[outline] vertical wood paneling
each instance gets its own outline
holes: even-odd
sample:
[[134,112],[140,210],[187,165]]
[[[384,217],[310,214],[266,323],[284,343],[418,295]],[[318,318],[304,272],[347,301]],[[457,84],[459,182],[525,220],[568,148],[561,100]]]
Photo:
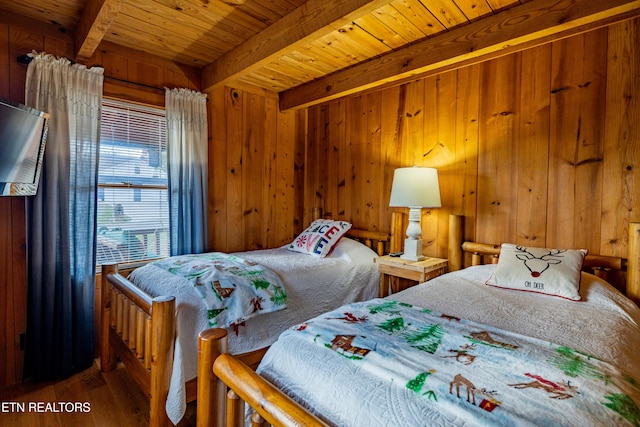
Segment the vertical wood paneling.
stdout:
[[[264,98],[264,115],[263,119],[264,123],[274,123],[276,126],[263,126],[262,131],[262,140],[257,143],[264,145],[263,158],[263,175],[265,180],[261,194],[260,208],[262,212],[261,235],[261,248],[267,248],[274,247],[277,223],[278,210],[280,210],[284,216],[288,210],[288,201],[283,199],[281,205],[277,205],[277,195],[279,190],[278,171],[277,159],[278,159],[278,144],[277,133],[282,130],[281,122],[277,118],[277,106],[273,99]],[[287,145],[287,140],[284,134],[281,140],[281,145]]]
[[225,114],[227,88],[223,87],[217,87],[208,93],[209,105],[209,132],[210,136],[208,156],[208,215],[208,230],[209,236],[208,247],[213,250],[219,247],[227,247],[227,222],[226,193],[228,172],[227,167],[227,129],[226,122],[222,120]]
[[10,94],[10,56],[5,54],[1,54],[1,52],[9,52],[10,50],[9,26],[6,24],[0,23],[0,78],[0,96],[4,98],[8,98]]
[[329,122],[331,138],[334,142],[334,148],[332,155],[331,163],[336,172],[336,177],[334,184],[338,190],[330,193],[335,193],[337,197],[336,204],[329,209],[335,219],[346,218],[347,212],[350,208],[351,189],[354,187],[346,185],[347,178],[349,180],[350,170],[349,166],[351,163],[350,158],[351,154],[346,136],[345,109],[345,102],[339,99],[333,106],[330,111]]
[[514,54],[482,64],[480,103],[478,174],[478,221],[484,226],[477,229],[477,238],[481,241],[495,242],[512,241],[515,237],[515,215],[517,204],[517,197],[516,193],[518,173],[517,154],[518,144],[516,142],[518,137],[516,124],[519,111],[520,54]]
[[549,95],[551,51],[550,44],[522,52],[522,68],[521,93],[517,126],[519,135],[517,159],[518,171],[517,191],[516,232],[515,243],[524,245],[539,246],[546,246],[546,227],[547,191],[549,136]]
[[456,112],[457,72],[449,72],[425,80],[425,96],[424,135],[422,151],[422,166],[435,167],[439,172],[440,188],[448,191],[441,191],[442,208],[423,209],[422,223],[424,248],[423,253],[428,256],[441,257],[446,257],[447,235],[449,223],[448,218],[453,202],[454,194],[450,190],[453,186],[453,176],[447,173],[447,166],[455,163],[456,126]]
[[364,154],[362,150],[366,140],[366,114],[362,113],[364,108],[362,96],[352,97],[347,99],[345,108],[347,120],[346,123],[346,133],[347,147],[351,161],[348,165],[350,169],[346,184],[353,188],[350,200],[347,201],[345,217],[349,219],[356,227],[360,227],[366,220],[364,214],[365,203],[364,194],[366,189],[362,182],[364,175],[363,171],[365,162]]
[[[208,95],[212,105],[209,126],[211,130],[209,177],[210,186],[209,199],[210,250],[230,252],[276,247],[290,242],[296,234],[302,231],[302,219],[303,181],[317,178],[305,177],[303,146],[306,124],[298,118],[300,113],[293,112],[281,113],[277,111],[277,97],[252,93],[242,90],[228,87],[213,89]],[[304,203],[314,203],[315,195],[308,198]]]
[[309,135],[309,111],[306,109],[295,111],[295,124],[293,133],[294,137],[294,151],[295,155],[294,162],[294,179],[292,188],[294,193],[295,207],[293,214],[293,222],[292,226],[294,231],[303,229],[305,222],[306,211],[311,211],[312,205],[306,205],[309,209],[305,209],[305,199],[307,184],[312,185],[307,180],[305,174],[305,149],[310,144]]
[[313,208],[324,208],[321,198],[318,195],[321,184],[317,175],[317,170],[321,167],[321,163],[318,151],[323,142],[318,133],[318,123],[321,110],[318,106],[308,108],[307,123],[306,146],[303,166],[304,174],[304,208],[303,223],[307,224],[314,219],[311,217]]
[[295,233],[295,219],[301,220],[296,213],[297,208],[296,199],[297,192],[302,189],[304,179],[296,176],[296,166],[299,162],[296,157],[301,153],[296,148],[296,136],[297,115],[294,111],[283,114],[277,114],[277,104],[274,100],[270,111],[274,113],[269,115],[267,122],[271,120],[270,116],[275,115],[273,119],[278,123],[276,135],[270,135],[274,149],[273,162],[275,167],[273,174],[276,184],[275,203],[269,204],[272,211],[269,222],[274,229],[273,235],[269,242],[269,247],[276,247],[291,242]]
[[548,227],[547,240],[549,246],[558,247],[576,246],[592,248],[600,245],[600,219],[602,183],[603,136],[605,111],[606,43],[606,29],[601,29],[552,44],[552,64],[551,130]]
[[60,57],[73,58],[74,56],[74,43],[70,40],[61,39],[57,38],[45,37],[44,40],[44,51],[55,55]]
[[[3,326],[0,330],[0,352],[6,355],[0,366],[0,385],[16,383],[13,371],[16,362],[16,358],[12,342],[14,333],[15,322],[14,317],[10,315],[15,309],[11,295],[15,287],[13,277],[13,264],[11,259],[12,237],[10,231],[12,221],[10,200],[3,198],[0,202],[0,240],[4,243],[0,252],[0,261],[5,267],[0,270],[0,283],[6,284],[0,287],[0,322]],[[0,97],[9,99],[10,91],[10,63],[8,54],[0,54]],[[5,24],[0,24],[0,52],[9,52],[10,45],[9,38],[9,26]]]
[[326,106],[325,110],[325,120],[323,124],[323,139],[328,142],[323,153],[323,157],[326,157],[327,183],[324,195],[325,208],[333,217],[337,217],[344,211],[345,195],[343,190],[345,186],[340,186],[341,181],[344,177],[345,172],[341,164],[338,160],[340,156],[346,153],[345,146],[344,125],[343,114],[344,116],[343,102],[337,102]]
[[214,242],[216,250],[241,251],[244,243],[243,236],[244,229],[242,196],[243,158],[243,148],[246,142],[246,112],[244,108],[244,92],[234,89],[229,89],[225,97],[225,113],[222,119],[226,122],[227,132],[227,139],[224,143],[227,151],[227,162],[225,166],[217,163],[212,167],[225,167],[227,174],[225,206],[227,221],[225,225],[228,237],[226,249],[217,246],[217,242]]
[[381,155],[381,108],[382,100],[381,91],[366,94],[365,103],[365,109],[363,112],[366,118],[366,141],[363,147],[364,149],[360,155],[364,158],[363,173],[365,177],[364,182],[364,221],[358,225],[362,228],[378,231],[379,227],[379,213],[383,205],[380,196],[380,190],[382,187],[383,177],[380,173]]
[[382,96],[380,109],[381,109],[380,119],[381,149],[380,165],[373,165],[378,167],[377,173],[383,176],[377,191],[380,196],[378,229],[382,231],[387,231],[386,225],[390,223],[390,211],[389,204],[391,187],[395,168],[399,166],[402,146],[401,137],[404,120],[402,111],[406,92],[406,85],[402,85],[380,91]]
[[453,166],[444,168],[444,172],[452,176],[453,180],[450,187],[441,187],[441,191],[446,191],[453,195],[451,209],[452,213],[465,216],[467,219],[464,230],[466,240],[477,240],[475,232],[475,224],[477,200],[477,191],[479,122],[478,117],[479,111],[480,65],[474,65],[457,71],[456,113],[455,124],[456,134]]
[[328,187],[329,167],[327,163],[327,154],[331,148],[327,143],[327,122],[328,106],[326,105],[319,108],[319,113],[316,118],[317,120],[315,126],[317,138],[325,143],[318,145],[313,158],[308,158],[309,162],[315,163],[314,168],[315,175],[321,184],[316,193],[318,199],[317,206],[322,207],[325,214],[330,214],[334,207],[329,205],[327,197],[328,192],[327,187]]
[[[16,318],[10,314],[17,308],[14,305],[14,294],[19,286],[15,286],[11,251],[11,246],[4,247],[0,255],[0,262],[5,266],[0,273],[0,280],[4,283],[10,284],[10,286],[4,286],[0,287],[0,315],[3,322],[0,328],[0,349],[4,350],[4,355],[3,362],[0,366],[0,384],[11,384],[15,383],[15,376],[14,372],[16,361],[16,354],[13,344],[14,330],[16,326]],[[0,238],[4,242],[12,243],[11,222],[11,201],[7,198],[0,199],[0,209],[2,209],[3,215],[9,220],[0,222]]]
[[10,90],[9,97],[14,102],[24,103],[25,97],[26,65],[17,63],[16,57],[30,52],[33,50],[40,51],[44,50],[45,42],[43,36],[34,32],[15,27],[9,27],[9,50],[8,48],[9,66]]
[[[23,198],[11,198],[11,213],[12,217],[19,220],[12,221],[11,236],[12,247],[11,254],[11,267],[7,269],[12,272],[12,280],[14,284],[13,306],[13,310],[7,311],[13,319],[14,329],[7,335],[11,340],[11,344],[13,348],[15,364],[7,379],[17,382],[21,380],[24,362],[23,353],[20,343],[21,342],[20,335],[26,331],[27,323],[27,317],[26,312],[21,312],[22,308],[27,306],[27,300],[28,292],[26,284],[27,282],[27,269],[22,267],[26,262],[26,221],[22,220],[26,215],[26,205]],[[7,324],[11,323],[10,319],[7,319]]]
[[398,167],[405,167],[423,164],[421,158],[424,141],[424,113],[425,103],[424,99],[425,93],[425,80],[419,80],[407,84],[405,103],[403,114],[404,123],[402,127],[401,139],[402,143],[401,159]]
[[640,55],[637,48],[640,37],[640,21],[634,20],[611,27],[609,31],[608,46],[606,97],[606,121],[604,137],[604,150],[602,212],[601,251],[618,256],[626,256],[627,222],[632,221],[640,221],[640,205],[637,198],[640,193],[640,97],[638,93],[638,76],[640,76]]
[[264,175],[265,145],[264,135],[265,111],[265,98],[252,94],[245,94],[245,102],[246,120],[245,124],[246,140],[242,152],[242,210],[244,228],[242,234],[244,242],[240,248],[247,249],[260,249],[264,247],[261,237],[263,236],[262,230],[263,224],[262,199],[263,193],[268,193],[268,178]]

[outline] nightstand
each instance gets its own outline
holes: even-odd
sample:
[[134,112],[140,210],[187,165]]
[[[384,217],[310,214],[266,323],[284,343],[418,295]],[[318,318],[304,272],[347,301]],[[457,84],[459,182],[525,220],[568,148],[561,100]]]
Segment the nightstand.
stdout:
[[417,284],[424,282],[445,273],[447,268],[448,263],[447,259],[435,258],[428,257],[424,260],[420,261],[413,261],[405,260],[399,257],[392,257],[388,255],[376,258],[380,275],[380,286],[379,297],[383,297],[388,295],[390,284],[391,293],[397,292],[413,285],[405,286],[401,286],[401,278],[413,281]]

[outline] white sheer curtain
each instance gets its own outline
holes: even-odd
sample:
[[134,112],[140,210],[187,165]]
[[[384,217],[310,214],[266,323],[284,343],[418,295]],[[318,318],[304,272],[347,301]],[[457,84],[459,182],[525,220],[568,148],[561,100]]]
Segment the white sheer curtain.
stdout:
[[166,105],[168,168],[170,230],[171,240],[170,249],[172,255],[191,253],[201,253],[205,251],[207,240],[207,169],[208,145],[206,95],[189,89],[179,88],[175,89],[166,89]]
[[103,82],[103,69],[86,67],[45,53],[34,53],[27,70],[25,93],[25,104],[51,114],[42,171],[37,196],[27,198],[27,245],[28,287],[27,342],[25,354],[25,377],[43,379],[66,376],[91,365],[94,356],[93,339],[93,313],[95,269],[95,239],[96,193],[100,114]]

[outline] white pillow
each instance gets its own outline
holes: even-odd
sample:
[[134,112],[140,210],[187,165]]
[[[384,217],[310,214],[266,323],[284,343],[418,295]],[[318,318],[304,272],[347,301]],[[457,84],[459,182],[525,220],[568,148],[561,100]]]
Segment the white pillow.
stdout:
[[297,236],[288,248],[289,250],[308,254],[321,257],[325,257],[338,242],[340,239],[352,226],[349,222],[341,221],[337,221],[326,219],[317,219],[311,223],[309,227]]
[[364,264],[366,263],[371,264],[374,259],[378,257],[378,254],[365,245],[344,235],[337,244],[333,246],[332,251],[326,256],[333,258],[340,258],[350,263],[357,264]]
[[486,285],[533,292],[556,296],[576,301],[582,299],[579,293],[580,281],[580,272],[584,258],[588,252],[584,249],[576,250],[562,250],[542,248],[528,247],[506,243],[502,245],[497,268],[487,281]]

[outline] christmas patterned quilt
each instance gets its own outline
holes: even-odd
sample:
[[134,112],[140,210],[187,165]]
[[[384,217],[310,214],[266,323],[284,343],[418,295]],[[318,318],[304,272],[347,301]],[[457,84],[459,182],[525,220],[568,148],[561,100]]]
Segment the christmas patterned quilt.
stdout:
[[153,262],[154,265],[175,275],[182,277],[192,284],[201,297],[207,310],[210,327],[225,327],[241,325],[247,320],[258,315],[281,310],[286,307],[286,296],[283,284],[277,274],[263,266],[235,255],[217,252],[201,254],[176,256]]
[[376,299],[366,302],[349,304],[286,331],[271,348],[257,371],[334,426],[409,426],[484,425],[499,426],[530,425],[563,426],[640,425],[640,380],[608,362],[567,347],[387,299]]

